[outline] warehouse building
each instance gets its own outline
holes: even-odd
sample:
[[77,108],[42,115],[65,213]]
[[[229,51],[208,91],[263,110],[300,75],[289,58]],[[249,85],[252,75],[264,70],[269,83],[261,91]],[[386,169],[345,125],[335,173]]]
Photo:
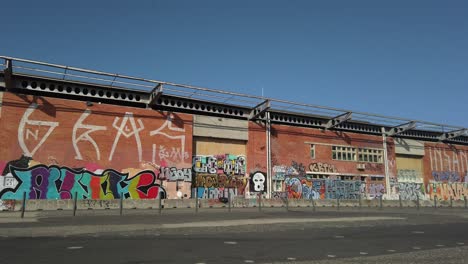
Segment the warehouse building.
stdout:
[[466,128],[306,104],[206,88],[108,73],[8,57],[0,57],[0,137],[2,141],[0,151],[0,199],[20,199],[25,192],[28,199],[72,199],[75,195],[80,199],[146,199],[150,198],[185,199],[191,198],[210,199],[233,196],[250,198],[261,194],[266,198],[329,199],[373,199],[377,198],[410,200],[421,199],[446,199],[463,200],[468,194],[468,133]]

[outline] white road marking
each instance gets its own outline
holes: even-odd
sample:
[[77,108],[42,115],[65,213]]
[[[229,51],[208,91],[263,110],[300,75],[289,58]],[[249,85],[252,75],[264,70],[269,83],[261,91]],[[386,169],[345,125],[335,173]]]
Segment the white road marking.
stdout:
[[289,257],[286,259],[290,261],[295,261],[296,259],[297,258]]
[[368,253],[366,252],[360,252],[360,255],[368,255]]
[[335,258],[337,256],[335,255],[327,255],[327,257],[331,258]]
[[417,234],[424,234],[424,231],[413,231],[410,233]]
[[413,249],[418,250],[422,249],[419,247],[413,247]]
[[388,252],[396,252],[396,250],[390,249],[388,250],[386,251]]
[[225,241],[224,244],[234,245],[238,243],[234,241]]
[[246,260],[243,262],[248,263],[253,263],[256,261],[252,260]]
[[197,264],[207,264],[203,262],[196,262],[198,263],[194,263]]
[[80,246],[71,246],[69,247],[66,248],[72,250],[78,249],[82,249],[84,247]]
[[446,245],[438,244],[437,243],[436,247],[444,247]]
[[455,244],[459,245],[464,245],[464,243],[462,242],[459,242]]
[[334,238],[343,238],[345,237],[341,235],[338,235],[334,236]]

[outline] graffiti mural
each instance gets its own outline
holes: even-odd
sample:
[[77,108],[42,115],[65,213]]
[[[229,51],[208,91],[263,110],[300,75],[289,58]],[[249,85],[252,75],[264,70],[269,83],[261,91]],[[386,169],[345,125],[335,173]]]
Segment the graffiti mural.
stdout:
[[344,180],[322,179],[308,179],[304,177],[292,177],[290,178],[286,178],[286,189],[289,198],[298,199],[358,199],[361,192],[361,181],[348,181]]
[[250,175],[250,188],[249,188],[251,192],[259,192],[263,193],[267,192],[267,185],[265,173],[261,172],[255,172]]
[[227,154],[222,155],[206,156],[193,156],[193,168],[194,172],[199,173],[219,174],[234,175],[240,175],[244,176],[246,172],[246,160],[244,156],[238,156]]
[[468,183],[444,183],[438,182],[436,183],[429,183],[427,186],[427,192],[431,199],[434,199],[436,195],[438,199],[449,200],[451,196],[453,200],[464,200],[464,196],[468,197]]
[[399,182],[398,185],[399,190],[399,194],[402,200],[417,200],[419,196],[419,199],[424,199],[425,195],[424,183],[406,182]]
[[220,155],[202,155],[194,156],[193,159],[192,169],[195,174],[193,185],[193,189],[196,190],[196,195],[200,198],[209,199],[214,198],[227,197],[229,191],[233,195],[244,195],[248,180],[246,173],[246,161],[245,156],[241,156],[226,154]]
[[434,180],[434,181],[441,182],[460,182],[462,179],[456,171],[432,171],[432,176]]
[[72,199],[76,193],[78,199],[119,199],[122,194],[124,199],[146,199],[165,198],[165,190],[160,185],[155,183],[157,177],[153,171],[142,171],[138,174],[130,178],[128,173],[122,173],[111,169],[107,169],[101,172],[91,172],[84,169],[74,169],[66,167],[38,165],[28,168],[18,168],[10,167],[11,174],[18,183],[14,186],[3,186],[0,196],[1,199],[21,199],[25,192],[28,199]]

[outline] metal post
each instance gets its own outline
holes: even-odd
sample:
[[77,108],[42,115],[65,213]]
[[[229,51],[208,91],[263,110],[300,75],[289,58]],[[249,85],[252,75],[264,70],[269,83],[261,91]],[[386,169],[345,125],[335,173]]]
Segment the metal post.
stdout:
[[358,203],[359,205],[359,209],[363,208],[362,207],[362,201],[361,194],[360,193],[358,199],[359,199]]
[[399,195],[399,206],[401,210],[403,206],[402,203],[401,195]]
[[312,201],[313,212],[315,212],[316,211],[315,202],[313,198],[311,199]]
[[467,210],[468,206],[467,196],[464,196],[465,206],[465,210],[466,208]]
[[289,203],[288,196],[286,193],[286,201],[285,199],[286,203],[286,210],[289,211]]
[[383,198],[383,196],[382,194],[379,198],[379,206],[381,211],[383,208],[383,200],[382,202]]
[[453,198],[454,197],[450,196],[450,208],[453,208]]
[[120,198],[120,214],[122,217],[123,213],[123,193],[121,193]]
[[261,212],[261,201],[262,203],[261,199],[262,201],[261,196],[262,195],[261,192],[259,192],[258,197],[258,204],[259,212]]
[[162,212],[162,198],[160,193],[158,201],[158,212],[161,216]]
[[340,208],[340,200],[338,196],[337,198],[337,210],[341,209]]
[[421,209],[420,208],[420,204],[419,195],[417,195],[417,210]]
[[199,205],[198,196],[197,192],[195,192],[195,212],[198,213],[198,209]]
[[228,189],[228,209],[230,213],[231,211],[231,193],[229,187]]
[[22,207],[21,212],[21,218],[24,218],[26,203],[26,192],[24,192],[23,195]]
[[434,208],[437,209],[437,195],[435,195],[434,198]]
[[77,192],[75,192],[74,201],[73,212],[73,216],[76,216],[77,204]]

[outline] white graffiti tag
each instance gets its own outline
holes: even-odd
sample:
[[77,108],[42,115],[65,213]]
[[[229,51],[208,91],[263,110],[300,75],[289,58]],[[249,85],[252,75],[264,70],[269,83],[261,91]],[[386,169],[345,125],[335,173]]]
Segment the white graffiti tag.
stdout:
[[[97,160],[100,160],[100,150],[97,144],[94,140],[90,135],[90,133],[103,130],[107,130],[107,126],[87,125],[82,122],[91,114],[91,110],[85,110],[84,112],[77,121],[73,127],[72,138],[73,147],[74,147],[76,155],[75,159],[82,160],[82,156],[78,146],[78,142],[82,141],[86,141],[90,142],[93,146],[96,152]],[[86,129],[86,131],[82,133],[77,137],[77,133],[78,129]]]
[[[20,146],[22,150],[26,156],[33,156],[36,152],[47,139],[53,131],[59,124],[58,122],[47,121],[33,120],[29,119],[30,115],[37,109],[37,104],[31,104],[24,114],[20,121],[18,129],[18,141]],[[24,139],[29,140],[30,135],[32,137],[37,141],[39,136],[39,129],[35,129],[34,133],[29,129],[31,128],[26,128],[26,125],[42,127],[49,127],[47,131],[32,150],[31,152],[27,146]]]
[[[144,128],[143,122],[139,119],[137,120],[139,125],[138,128],[132,113],[127,111],[119,127],[117,124],[120,118],[116,117],[113,123],[113,126],[118,132],[116,136],[110,153],[109,160],[111,161],[115,150],[118,143],[121,135],[122,135],[126,138],[134,137],[136,142],[137,146],[139,161],[142,162],[142,146],[139,134]],[[130,122],[131,130],[127,125],[128,122]]]
[[[175,135],[170,135],[164,131],[166,128],[170,131],[181,132],[185,132],[185,128],[179,128],[173,125],[172,121],[174,115],[170,114],[164,124],[159,128],[150,132],[150,136],[159,135],[165,136],[170,139],[176,139],[180,140],[180,144],[181,148],[175,148],[173,147],[171,152],[167,151],[164,146],[160,146],[159,154],[160,160],[164,159],[168,157],[173,158],[176,160],[180,160],[182,161],[188,158],[188,153],[185,152],[185,134]],[[156,148],[153,144],[153,159],[154,159]]]

